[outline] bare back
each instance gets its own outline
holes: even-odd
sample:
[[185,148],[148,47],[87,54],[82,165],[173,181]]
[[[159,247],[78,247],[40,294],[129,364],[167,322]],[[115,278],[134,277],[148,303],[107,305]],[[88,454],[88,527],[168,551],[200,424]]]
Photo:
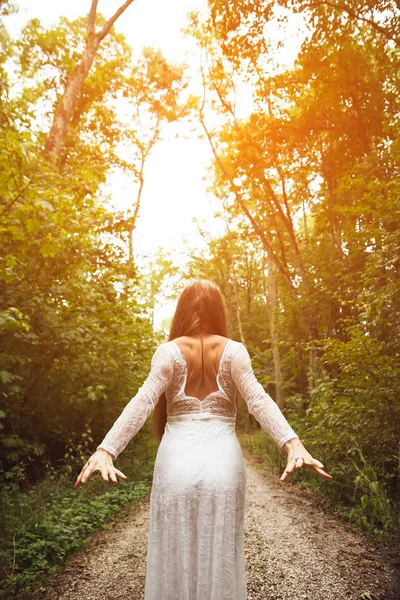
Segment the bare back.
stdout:
[[154,352],[151,362],[151,370],[146,380],[124,410],[98,448],[106,449],[115,459],[144,423],[163,393],[165,392],[167,421],[182,420],[198,420],[216,418],[234,423],[237,415],[236,393],[238,391],[246,402],[250,413],[254,415],[263,428],[282,446],[286,441],[297,436],[274,401],[266,392],[255,376],[252,367],[250,356],[245,346],[241,343],[223,336],[206,334],[201,336],[182,336],[160,344]]
[[211,334],[200,337],[182,336],[173,340],[179,348],[186,363],[188,375],[184,392],[186,396],[196,397],[201,401],[213,392],[218,391],[217,381],[216,381],[222,356],[226,345],[230,339],[219,335]]

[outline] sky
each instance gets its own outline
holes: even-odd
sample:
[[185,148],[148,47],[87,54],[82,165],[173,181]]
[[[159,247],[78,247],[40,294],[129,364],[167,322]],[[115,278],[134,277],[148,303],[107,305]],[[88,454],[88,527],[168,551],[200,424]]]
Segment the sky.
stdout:
[[[145,170],[145,183],[134,240],[135,255],[138,263],[142,265],[144,256],[153,254],[159,245],[170,252],[176,263],[184,267],[187,244],[195,246],[203,244],[193,218],[207,222],[209,230],[217,233],[220,229],[211,216],[218,207],[218,201],[206,193],[203,179],[212,157],[208,142],[197,135],[176,127],[174,131],[166,129],[162,140],[156,146],[149,157]],[[135,54],[139,54],[145,45],[161,49],[167,59],[180,63],[186,60],[190,63],[198,63],[194,43],[182,36],[181,29],[186,23],[186,11],[206,9],[207,3],[202,0],[174,0],[170,3],[163,0],[136,0],[117,21],[116,28],[125,35]],[[90,7],[90,0],[69,0],[65,3],[46,0],[18,0],[20,12],[8,20],[7,26],[12,36],[17,36],[19,30],[28,19],[35,17],[40,19],[45,27],[55,24],[61,15],[71,19],[87,14]],[[126,176],[114,175],[110,179],[106,190],[115,206],[120,210],[130,207],[136,193],[136,187]],[[100,0],[98,10],[108,19],[123,0]],[[156,325],[165,317],[170,315],[172,308],[170,304],[164,307],[159,306],[156,315]],[[180,137],[175,137],[176,130]]]
[[[184,268],[187,246],[196,247],[204,244],[193,219],[201,220],[212,236],[223,231],[223,223],[213,218],[214,213],[220,206],[218,200],[206,192],[206,170],[212,159],[212,153],[207,140],[199,138],[198,132],[188,131],[184,125],[165,130],[164,139],[157,143],[150,156],[145,168],[145,181],[138,221],[134,236],[134,250],[137,263],[142,265],[147,256],[153,254],[159,246],[170,253],[175,263]],[[167,59],[180,63],[185,61],[195,69],[199,60],[194,42],[181,34],[181,28],[185,26],[187,12],[207,9],[207,0],[136,0],[116,22],[117,30],[124,33],[135,55],[139,55],[144,45],[160,48]],[[20,10],[18,14],[8,19],[7,26],[12,37],[17,36],[19,30],[28,19],[35,17],[40,19],[46,27],[56,23],[61,15],[71,19],[87,14],[90,7],[90,0],[69,0],[65,3],[52,0],[17,0]],[[130,207],[135,196],[135,186],[126,176],[114,175],[108,180],[107,191],[113,204],[120,210]],[[295,22],[292,33],[286,37],[285,47],[279,51],[289,64],[297,52],[298,44],[294,40]],[[123,0],[99,0],[98,11],[109,19]],[[164,304],[161,300],[155,315],[156,328],[162,319],[172,314],[174,305],[170,303]],[[244,106],[248,100],[243,89]]]
[[[203,179],[206,167],[211,162],[211,152],[207,142],[200,139],[197,134],[188,135],[188,130],[177,127],[180,138],[176,139],[171,128],[165,130],[165,140],[159,142],[152,152],[145,170],[145,184],[135,237],[135,248],[137,256],[153,252],[156,243],[172,251],[180,246],[184,235],[197,237],[197,228],[192,222],[192,217],[211,219],[212,214],[211,199],[206,197]],[[187,61],[194,63],[197,59],[194,43],[181,35],[181,28],[186,24],[186,11],[205,10],[207,3],[202,0],[175,0],[171,3],[160,0],[136,0],[116,22],[116,29],[124,33],[135,54],[140,54],[144,45],[160,48],[168,59],[179,62]],[[10,19],[8,26],[13,35],[17,35],[18,30],[29,18],[38,17],[46,27],[55,24],[61,15],[71,19],[87,14],[90,7],[90,0],[69,0],[65,2],[53,2],[49,0],[18,0],[19,14]],[[113,203],[120,209],[130,206],[135,195],[135,188],[125,176],[112,176],[107,192],[111,194]],[[117,0],[99,0],[98,10],[108,19],[123,1]]]

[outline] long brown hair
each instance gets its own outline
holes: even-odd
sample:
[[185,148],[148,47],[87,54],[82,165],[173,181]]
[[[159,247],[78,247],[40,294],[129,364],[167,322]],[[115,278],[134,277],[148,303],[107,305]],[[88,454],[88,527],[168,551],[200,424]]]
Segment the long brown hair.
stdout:
[[[217,285],[206,279],[199,279],[186,286],[179,296],[175,312],[172,321],[168,341],[184,335],[193,335],[199,332],[221,335],[227,338],[227,311],[225,301]],[[167,419],[166,393],[162,393],[152,415],[152,432],[154,437],[160,441],[163,435]]]

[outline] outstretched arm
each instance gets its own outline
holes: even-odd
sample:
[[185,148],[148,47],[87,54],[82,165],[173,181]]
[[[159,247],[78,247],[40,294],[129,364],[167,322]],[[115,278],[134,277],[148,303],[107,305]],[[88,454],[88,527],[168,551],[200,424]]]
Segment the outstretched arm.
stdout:
[[237,388],[247,404],[249,412],[254,416],[264,430],[268,432],[281,448],[289,440],[298,437],[286,419],[276,403],[267,393],[257,379],[253,370],[249,353],[244,345],[242,343],[232,359],[232,377]]
[[172,379],[173,373],[173,364],[168,354],[165,349],[165,344],[160,344],[154,353],[151,362],[151,369],[147,378],[136,394],[125,407],[120,415],[104,438],[102,442],[97,446],[97,450],[102,449],[110,453],[115,460],[144,424],[150,414],[154,409],[158,401],[160,395],[166,390]]
[[78,476],[74,486],[75,490],[85,483],[94,471],[100,471],[103,481],[109,482],[108,476],[114,484],[118,483],[117,476],[128,479],[123,473],[114,467],[113,462],[124,449],[132,438],[141,428],[157,403],[160,395],[166,390],[173,377],[173,365],[163,343],[154,352],[151,362],[151,372],[137,393],[126,406],[101,443],[97,447],[96,452],[90,457]]
[[269,433],[278,444],[287,454],[287,465],[280,479],[284,481],[293,470],[306,466],[310,468],[322,478],[331,480],[332,476],[323,470],[324,466],[321,462],[313,458],[303,445],[298,436],[289,424],[276,403],[265,391],[256,378],[252,368],[250,355],[244,345],[240,344],[239,349],[232,358],[232,377],[238,390],[246,402],[249,411],[257,420],[265,431]]

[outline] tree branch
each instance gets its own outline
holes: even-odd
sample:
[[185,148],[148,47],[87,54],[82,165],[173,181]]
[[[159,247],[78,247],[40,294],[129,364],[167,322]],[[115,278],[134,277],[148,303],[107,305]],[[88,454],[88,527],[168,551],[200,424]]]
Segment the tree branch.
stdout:
[[104,26],[102,30],[97,34],[98,40],[100,43],[108,33],[116,21],[130,5],[135,0],[127,0],[114,14],[107,22]]
[[16,195],[8,204],[6,204],[4,208],[0,214],[0,218],[1,217],[12,208],[13,205],[22,197],[24,193],[32,183],[33,179],[30,179],[28,182]]
[[[314,8],[323,6],[327,6],[340,11],[345,12],[353,19],[362,21],[370,25],[379,32],[387,39],[395,42],[397,46],[400,46],[400,38],[393,35],[386,29],[378,24],[373,19],[365,17],[358,13],[350,7],[345,4],[338,4],[334,2],[327,0],[320,0],[322,1],[309,3],[303,5],[304,8]],[[396,4],[400,7],[400,1],[396,0]]]
[[264,247],[277,267],[292,294],[296,297],[295,291],[290,277],[275,254],[272,247],[267,238],[255,219],[251,214],[242,198],[239,190],[230,177],[217,152],[210,134],[204,121],[202,113],[200,116],[200,121],[205,132],[216,161],[230,185],[238,203],[249,220],[262,242]]
[[88,37],[94,33],[94,31],[96,16],[97,10],[98,0],[92,0],[92,2],[90,10],[88,14],[87,22],[87,26],[86,29]]

